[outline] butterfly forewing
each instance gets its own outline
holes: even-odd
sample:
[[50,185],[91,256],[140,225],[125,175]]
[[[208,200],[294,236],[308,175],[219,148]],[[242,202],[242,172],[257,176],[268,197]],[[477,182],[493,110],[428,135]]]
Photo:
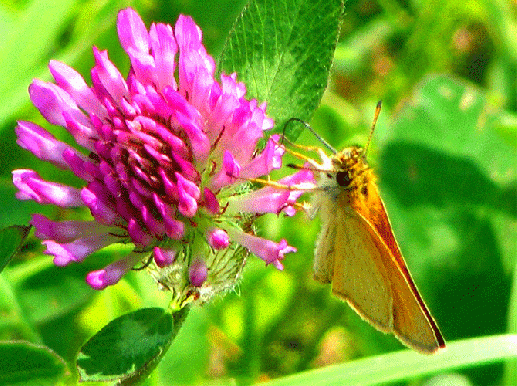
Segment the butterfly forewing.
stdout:
[[339,257],[339,261],[335,261],[332,282],[332,291],[334,295],[346,301],[364,318],[381,331],[390,333],[393,329],[393,298],[388,276],[388,272],[378,256],[371,258],[378,253],[374,241],[370,238],[365,238],[361,230],[362,224],[360,218],[355,215],[346,215],[346,221],[336,224],[336,237],[332,242],[334,243],[335,257]]
[[[396,241],[384,206],[374,182],[370,182],[366,191],[369,197],[362,199],[368,205],[358,205],[360,200],[352,200],[351,205],[354,211],[364,219],[365,226],[375,242],[386,267],[390,270],[390,281],[392,285],[394,300],[394,333],[408,345],[418,350],[421,344],[420,351],[432,352],[441,347],[445,347],[445,343],[439,329],[424,302],[412,278]],[[415,339],[418,335],[421,338]]]

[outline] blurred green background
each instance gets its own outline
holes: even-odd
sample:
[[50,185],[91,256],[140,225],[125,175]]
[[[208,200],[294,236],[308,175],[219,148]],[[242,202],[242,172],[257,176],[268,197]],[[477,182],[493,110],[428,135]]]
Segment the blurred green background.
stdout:
[[[423,1],[360,0],[347,2],[328,89],[310,124],[336,148],[365,143],[378,99],[384,101],[368,159],[378,172],[380,189],[399,243],[414,278],[447,341],[517,332],[517,2],[509,0]],[[312,281],[312,256],[319,223],[299,214],[293,218],[263,217],[258,230],[275,240],[286,238],[299,252],[286,257],[282,273],[250,256],[241,284],[232,293],[204,307],[193,309],[182,331],[148,383],[152,385],[253,383],[331,364],[402,349],[398,341],[373,330],[346,305],[331,296],[329,288]],[[178,13],[190,14],[202,28],[206,49],[217,59],[234,21],[246,2],[233,0],[189,1],[3,1],[0,6],[0,87],[0,114],[1,226],[27,223],[33,211],[63,218],[58,210],[15,200],[10,171],[16,168],[35,168],[50,179],[61,180],[62,174],[39,162],[15,144],[15,120],[30,120],[45,125],[28,98],[27,88],[34,77],[50,81],[47,62],[56,58],[78,69],[88,81],[93,62],[91,44],[109,51],[110,58],[125,74],[130,64],[118,42],[115,27],[117,9],[130,5],[138,10],[148,26],[152,20],[174,24]],[[138,272],[117,285],[99,293],[88,288],[83,280],[86,272],[117,251],[102,251],[83,264],[56,269],[35,238],[30,238],[23,254],[0,274],[1,340],[20,339],[47,345],[71,363],[82,342],[111,320],[128,310],[167,304],[167,294],[158,292],[151,279]],[[515,363],[483,365],[410,381],[410,385],[517,385]],[[321,145],[306,131],[298,139],[299,144]],[[61,127],[55,135],[67,137]]]

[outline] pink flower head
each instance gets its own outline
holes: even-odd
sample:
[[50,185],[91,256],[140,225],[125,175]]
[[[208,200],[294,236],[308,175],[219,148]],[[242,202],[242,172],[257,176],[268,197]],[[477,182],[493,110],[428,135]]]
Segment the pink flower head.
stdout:
[[[130,7],[119,12],[117,27],[120,41],[131,62],[130,72],[125,78],[109,59],[107,52],[93,48],[95,64],[91,71],[91,87],[75,70],[60,62],[51,61],[49,67],[56,83],[35,80],[29,87],[30,99],[49,123],[66,128],[78,144],[74,147],[58,140],[45,129],[31,122],[19,122],[16,129],[18,144],[43,160],[70,171],[85,182],[82,187],[76,188],[45,180],[32,170],[13,170],[13,183],[18,189],[17,198],[66,207],[87,207],[94,219],[89,221],[55,222],[35,214],[31,222],[58,266],[80,262],[90,254],[113,243],[134,242],[135,250],[130,256],[88,274],[87,282],[98,290],[117,282],[135,264],[153,254],[155,264],[173,275],[178,264],[185,264],[185,278],[193,255],[214,254],[213,260],[206,259],[205,270],[210,271],[210,262],[227,255],[223,251],[239,243],[265,260],[279,267],[284,254],[295,250],[283,240],[278,244],[244,233],[239,227],[243,212],[256,213],[290,211],[302,191],[265,189],[246,198],[245,180],[265,175],[280,167],[284,149],[278,142],[278,136],[271,136],[263,150],[257,153],[257,143],[274,124],[266,115],[266,106],[245,98],[246,87],[236,80],[236,75],[222,75],[219,82],[215,77],[215,62],[203,47],[201,30],[190,17],[181,15],[174,26],[158,23],[147,29],[138,14]],[[202,269],[190,269],[190,280],[195,287],[207,285]],[[242,202],[226,213],[232,197],[238,197]],[[306,173],[296,182],[313,181],[312,174]]]

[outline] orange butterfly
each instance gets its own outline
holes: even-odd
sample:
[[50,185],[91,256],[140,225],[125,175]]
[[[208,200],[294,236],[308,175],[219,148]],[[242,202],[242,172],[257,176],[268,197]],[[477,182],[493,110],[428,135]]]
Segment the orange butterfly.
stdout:
[[[322,283],[332,283],[332,291],[334,295],[345,301],[365,320],[381,332],[394,334],[402,343],[419,352],[429,354],[445,347],[445,342],[438,327],[425,304],[412,278],[393,234],[391,226],[377,187],[375,174],[366,161],[367,145],[364,149],[357,147],[350,147],[329,157],[319,148],[321,163],[305,157],[315,168],[318,185],[313,197],[313,208],[321,213],[322,228],[315,248],[314,279]],[[379,101],[372,127],[371,138],[380,109]]]

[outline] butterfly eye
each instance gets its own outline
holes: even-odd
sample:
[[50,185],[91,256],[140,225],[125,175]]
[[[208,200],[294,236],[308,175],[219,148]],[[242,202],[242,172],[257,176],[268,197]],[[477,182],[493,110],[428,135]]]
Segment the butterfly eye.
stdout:
[[340,171],[336,173],[336,182],[337,182],[339,186],[345,187],[349,185],[351,181],[348,172],[344,171]]

